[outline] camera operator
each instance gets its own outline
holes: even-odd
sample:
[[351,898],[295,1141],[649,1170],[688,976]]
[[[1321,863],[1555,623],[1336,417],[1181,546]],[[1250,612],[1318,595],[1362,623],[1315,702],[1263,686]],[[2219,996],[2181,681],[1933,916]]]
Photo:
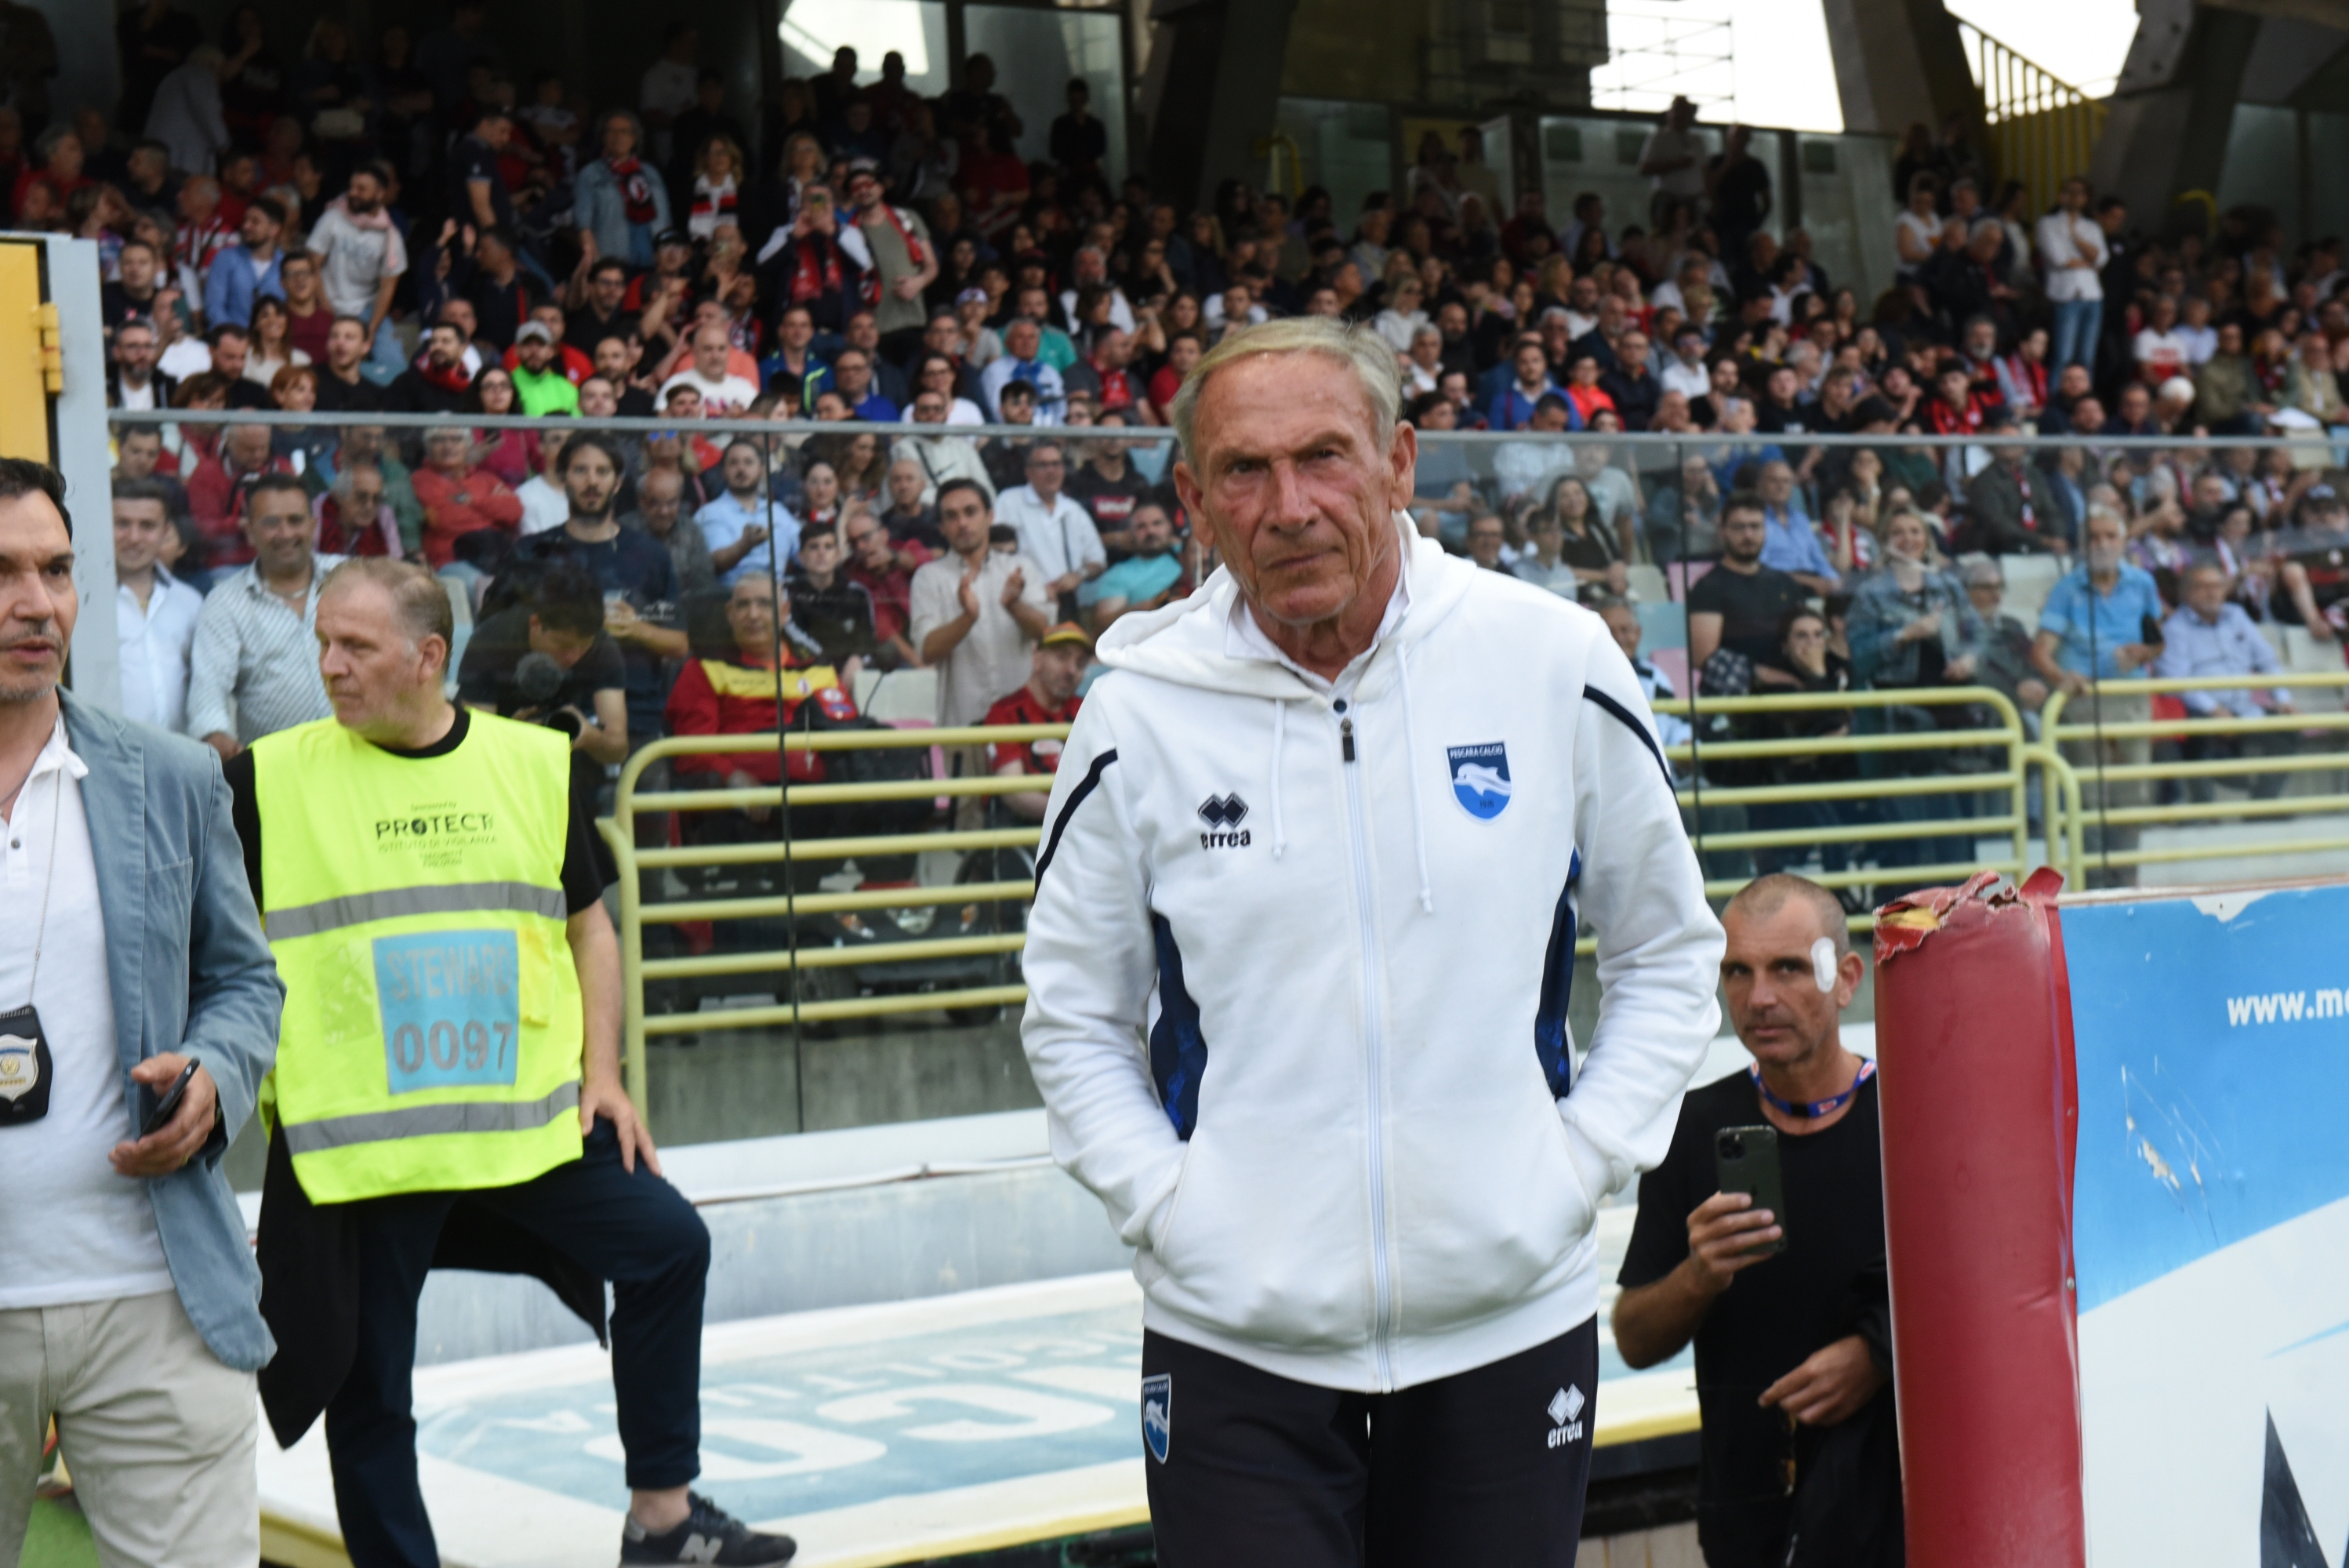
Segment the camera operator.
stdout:
[[[1693,1339],[1702,1424],[1698,1526],[1709,1568],[1897,1568],[1904,1561],[1897,1438],[1889,1384],[1891,1357],[1875,1069],[1841,1045],[1838,1019],[1863,981],[1863,962],[1850,948],[1843,908],[1832,893],[1800,877],[1775,873],[1751,882],[1723,911],[1723,986],[1733,1027],[1754,1061],[1747,1069],[1687,1093],[1665,1161],[1640,1181],[1638,1213],[1612,1319],[1619,1352],[1634,1369],[1661,1364]],[[1776,1131],[1784,1214],[1757,1207],[1745,1193],[1716,1191],[1716,1134],[1765,1123]]]
[[[537,573],[530,603],[493,614],[476,624],[460,669],[458,699],[467,707],[555,729],[572,740],[571,785],[574,810],[592,820],[606,766],[625,761],[629,749],[625,661],[605,626],[606,608],[601,587],[585,562],[566,559],[552,562]],[[597,839],[598,856],[607,884],[616,873]]]

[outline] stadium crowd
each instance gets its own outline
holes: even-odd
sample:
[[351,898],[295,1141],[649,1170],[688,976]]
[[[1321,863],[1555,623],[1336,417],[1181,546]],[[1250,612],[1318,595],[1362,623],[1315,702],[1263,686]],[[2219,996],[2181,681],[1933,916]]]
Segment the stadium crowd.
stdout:
[[[2094,675],[2257,672],[2265,622],[2336,637],[2349,588],[2330,438],[2348,419],[2349,301],[2337,242],[2287,248],[2264,215],[2229,213],[2212,239],[2142,240],[2123,203],[2073,181],[2043,215],[2013,181],[1993,186],[1961,126],[1910,132],[1884,213],[1899,269],[1873,299],[1824,272],[1801,228],[1774,232],[1772,172],[1733,126],[1714,151],[1682,100],[1647,139],[1651,209],[1619,224],[1589,195],[1556,224],[1537,192],[1501,192],[1472,129],[1420,146],[1404,186],[1342,213],[1319,187],[1291,198],[1228,181],[1188,211],[1106,162],[1107,133],[1081,79],[1040,139],[972,56],[955,91],[922,98],[893,54],[871,81],[853,50],[742,116],[689,26],[670,26],[632,105],[585,105],[557,74],[502,57],[474,0],[419,38],[400,22],[363,41],[326,19],[284,56],[248,6],[215,42],[161,0],[120,24],[128,90],[114,122],[86,109],[35,129],[0,109],[0,157],[21,226],[67,228],[100,242],[116,406],[331,412],[328,426],[123,427],[119,480],[164,521],[125,637],[146,644],[154,715],[233,746],[324,707],[277,706],[270,661],[301,660],[308,556],[272,563],[268,496],[307,507],[309,552],[421,556],[491,617],[534,603],[548,562],[578,554],[609,600],[602,636],[574,606],[586,667],[623,670],[627,738],[581,742],[618,755],[686,722],[667,695],[688,654],[730,657],[726,596],[748,573],[775,577],[783,662],[838,671],[940,665],[939,720],[971,723],[1019,695],[1038,638],[1185,595],[1215,563],[1167,483],[1166,410],[1187,367],[1226,332],[1283,314],[1353,319],[1392,345],[1421,449],[1418,524],[1458,554],[1597,603],[1633,597],[1632,568],[1682,562],[1690,676],[1709,693],[1988,683],[2029,710]],[[2068,573],[2032,626],[2002,613],[2001,558],[2053,554]],[[1440,440],[1455,430],[1675,434],[1679,444]],[[674,417],[673,431],[564,440],[611,416]],[[378,410],[446,416],[422,436],[366,422]],[[1830,758],[1772,765],[1775,781],[1835,776]],[[2209,447],[2208,436],[2297,434],[2289,448]],[[1050,440],[957,434],[980,422],[1053,429]],[[699,434],[709,418],[779,423],[771,435]],[[471,427],[469,415],[546,416],[530,431]],[[612,471],[583,492],[577,459]]]

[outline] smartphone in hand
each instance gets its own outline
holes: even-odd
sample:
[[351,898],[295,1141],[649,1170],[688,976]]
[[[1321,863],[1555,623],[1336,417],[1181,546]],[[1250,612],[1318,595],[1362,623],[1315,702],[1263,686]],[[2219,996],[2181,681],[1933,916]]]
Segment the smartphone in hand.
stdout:
[[1723,1192],[1743,1192],[1751,1196],[1753,1208],[1771,1211],[1781,1234],[1747,1251],[1778,1253],[1787,1249],[1789,1228],[1785,1204],[1777,1129],[1765,1124],[1719,1129],[1714,1137],[1718,1190]]
[[142,1122],[140,1135],[142,1139],[155,1133],[171,1120],[183,1101],[188,1086],[201,1065],[199,1059],[190,1058],[183,1068]]

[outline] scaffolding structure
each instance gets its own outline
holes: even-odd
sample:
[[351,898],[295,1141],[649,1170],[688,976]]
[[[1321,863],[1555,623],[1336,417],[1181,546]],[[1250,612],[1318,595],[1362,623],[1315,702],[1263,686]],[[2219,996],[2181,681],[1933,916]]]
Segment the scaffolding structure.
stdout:
[[1597,108],[1639,113],[1661,112],[1675,97],[1684,96],[1696,105],[1701,119],[1723,120],[1735,118],[1734,31],[1729,0],[1610,0],[1607,9],[1609,60],[1591,74],[1592,103]]

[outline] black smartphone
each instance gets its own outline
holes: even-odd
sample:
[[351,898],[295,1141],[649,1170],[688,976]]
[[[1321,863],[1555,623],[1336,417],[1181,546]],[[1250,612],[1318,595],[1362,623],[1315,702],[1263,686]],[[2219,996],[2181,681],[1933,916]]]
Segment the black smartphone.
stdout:
[[152,1135],[171,1119],[184,1099],[187,1087],[201,1064],[199,1060],[191,1058],[174,1081],[142,1122],[140,1132],[141,1138]]
[[1781,1253],[1788,1247],[1788,1226],[1785,1213],[1777,1130],[1765,1124],[1719,1129],[1714,1138],[1718,1190],[1724,1192],[1744,1192],[1752,1198],[1752,1208],[1771,1211],[1780,1232],[1778,1238],[1745,1250]]

